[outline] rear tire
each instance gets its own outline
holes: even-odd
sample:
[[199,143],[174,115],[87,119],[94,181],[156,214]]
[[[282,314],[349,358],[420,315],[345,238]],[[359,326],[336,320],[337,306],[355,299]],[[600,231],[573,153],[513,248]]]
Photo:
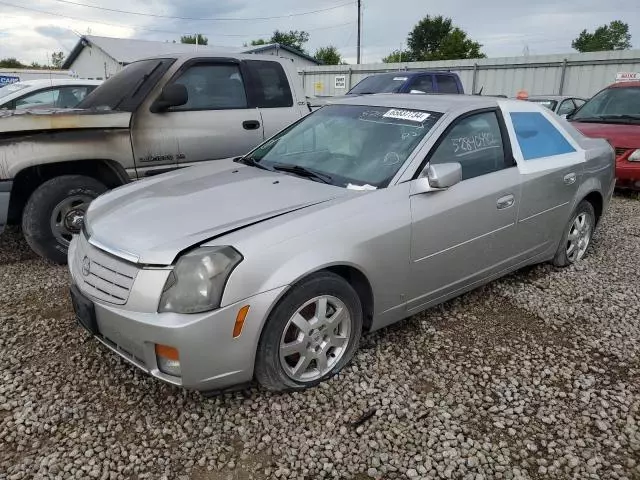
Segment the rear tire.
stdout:
[[305,279],[293,287],[279,302],[269,316],[263,329],[256,354],[255,377],[262,386],[273,391],[297,390],[312,387],[338,373],[352,358],[358,347],[362,329],[362,306],[357,293],[349,283],[338,275],[328,272],[320,272]]
[[54,178],[43,183],[32,193],[27,202],[22,217],[22,227],[25,238],[30,247],[39,255],[57,264],[63,264],[67,262],[67,254],[69,243],[73,234],[79,233],[87,209],[91,201],[107,190],[106,186],[93,178],[79,175],[65,175]]
[[562,240],[554,257],[553,264],[558,267],[565,267],[581,260],[585,255],[591,242],[596,223],[595,210],[590,202],[583,200],[578,205],[571,216],[569,221],[563,232]]

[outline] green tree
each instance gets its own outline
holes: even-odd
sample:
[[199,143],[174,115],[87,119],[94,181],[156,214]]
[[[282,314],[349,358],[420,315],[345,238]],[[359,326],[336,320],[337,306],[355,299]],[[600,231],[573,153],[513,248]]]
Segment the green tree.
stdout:
[[54,52],[51,57],[52,63],[53,68],[57,69],[61,69],[64,62],[64,53],[61,51],[57,52]]
[[328,46],[326,47],[322,47],[317,50],[314,55],[314,58],[319,61],[326,65],[339,65],[344,63],[342,59],[341,55],[336,47],[332,46]]
[[593,33],[589,33],[586,29],[581,32],[577,38],[572,41],[572,48],[580,52],[606,51],[611,50],[625,50],[631,48],[631,35],[629,32],[629,24],[616,20],[607,25],[599,26]]
[[252,46],[258,46],[268,44],[269,42],[263,39],[259,39],[255,40],[252,40],[251,43]]
[[207,45],[208,43],[208,38],[201,34],[199,33],[195,35],[185,35],[181,36],[180,41],[180,43],[186,44],[190,44]]
[[23,64],[15,58],[11,57],[13,58],[5,58],[1,60],[0,61],[0,68],[26,68],[26,65]]
[[395,50],[388,55],[388,56],[383,58],[382,61],[384,63],[395,63],[408,62],[412,61],[411,53],[406,50]]
[[407,41],[409,53],[412,61],[446,60],[476,58],[482,58],[487,57],[481,51],[481,44],[470,39],[464,31],[453,24],[452,19],[441,16],[425,16],[414,28],[409,34]]

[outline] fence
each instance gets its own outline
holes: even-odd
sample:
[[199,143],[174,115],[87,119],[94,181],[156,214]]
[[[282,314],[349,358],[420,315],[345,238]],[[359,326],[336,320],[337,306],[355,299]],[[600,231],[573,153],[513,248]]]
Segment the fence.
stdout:
[[513,97],[519,90],[524,89],[531,95],[567,94],[588,97],[615,81],[615,77],[617,72],[640,71],[640,50],[627,50],[563,55],[553,55],[426,62],[306,67],[299,70],[307,96],[330,96],[341,95],[365,77],[372,74],[393,71],[428,70],[443,70],[455,72],[459,75],[467,93],[477,93],[481,88],[483,94],[501,94]]

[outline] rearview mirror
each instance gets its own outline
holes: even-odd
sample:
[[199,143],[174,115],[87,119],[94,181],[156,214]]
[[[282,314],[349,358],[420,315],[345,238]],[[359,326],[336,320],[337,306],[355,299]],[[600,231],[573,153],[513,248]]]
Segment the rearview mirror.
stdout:
[[452,163],[433,164],[428,166],[427,175],[430,186],[435,188],[446,189],[458,183],[462,180],[462,168],[460,163],[456,162],[450,162]]
[[426,176],[423,174],[416,182],[414,193],[424,193],[432,191],[444,190],[453,186],[462,180],[462,168],[460,163],[454,162],[449,163],[433,164],[428,167],[426,171]]
[[186,88],[183,84],[174,83],[176,84],[171,84],[164,87],[160,95],[153,103],[150,109],[152,113],[157,113],[165,111],[172,107],[185,105],[188,101],[188,93]]

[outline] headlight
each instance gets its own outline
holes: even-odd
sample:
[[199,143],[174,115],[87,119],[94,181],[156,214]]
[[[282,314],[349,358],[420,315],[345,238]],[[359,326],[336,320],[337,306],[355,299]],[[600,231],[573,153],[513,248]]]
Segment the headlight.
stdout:
[[636,149],[628,158],[629,161],[639,161],[640,163],[640,149]]
[[242,257],[234,248],[227,246],[219,246],[217,247],[200,247],[181,257],[167,279],[164,287],[159,306],[159,312],[192,313],[198,313],[215,309],[219,307],[227,278],[238,263],[242,261]]

